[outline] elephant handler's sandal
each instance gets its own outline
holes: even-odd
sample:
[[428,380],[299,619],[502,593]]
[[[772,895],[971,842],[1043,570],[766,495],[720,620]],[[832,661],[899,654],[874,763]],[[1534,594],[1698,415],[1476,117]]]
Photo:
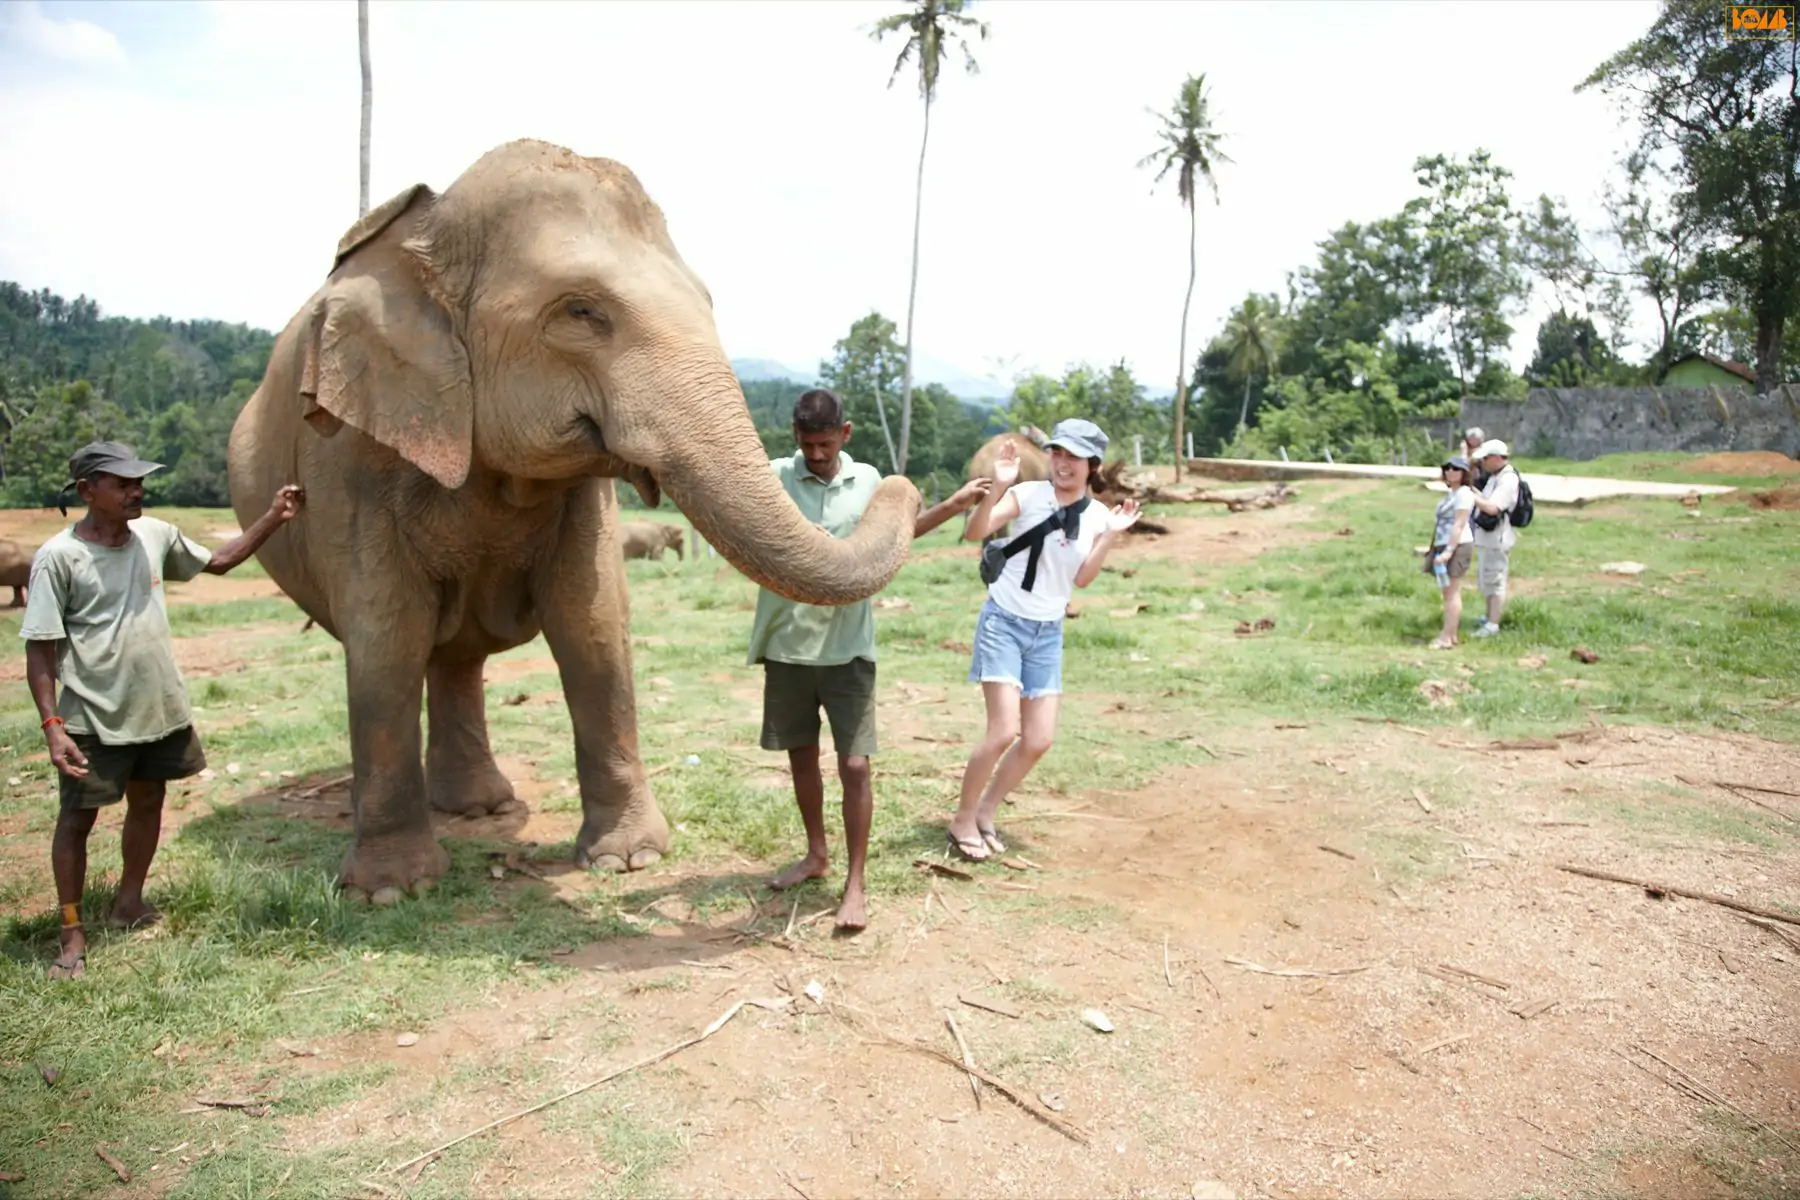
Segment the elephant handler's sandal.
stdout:
[[[960,839],[952,833],[947,835],[949,850],[957,856],[967,861],[979,863],[987,861],[991,856],[987,851],[986,843],[981,838]],[[972,853],[970,847],[983,851],[979,854]]]

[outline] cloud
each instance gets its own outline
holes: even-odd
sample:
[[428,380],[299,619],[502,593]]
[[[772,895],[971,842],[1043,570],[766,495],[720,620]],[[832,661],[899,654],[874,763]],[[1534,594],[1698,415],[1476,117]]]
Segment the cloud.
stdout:
[[77,18],[56,18],[45,13],[36,0],[17,0],[0,6],[0,46],[16,47],[30,54],[81,66],[119,67],[127,63],[125,51],[115,35],[100,25]]
[[[974,45],[982,73],[946,72],[930,127],[917,314],[917,349],[970,375],[1124,358],[1151,385],[1173,387],[1187,259],[1187,213],[1136,164],[1156,135],[1146,108],[1166,109],[1186,73],[1206,70],[1232,163],[1220,168],[1221,204],[1205,196],[1198,212],[1199,270],[1188,343],[1191,360],[1247,291],[1279,291],[1333,228],[1394,213],[1415,193],[1414,157],[1486,148],[1514,172],[1514,201],[1561,194],[1590,227],[1600,219],[1599,188],[1630,138],[1603,97],[1571,91],[1590,70],[1650,26],[1655,0],[1574,0],[1552,5],[1374,3],[1200,4],[1115,0],[1106,5],[990,5],[993,39]],[[538,137],[628,164],[664,211],[677,247],[713,292],[717,326],[729,354],[810,366],[871,307],[905,320],[921,112],[915,87],[886,87],[896,48],[866,34],[894,0],[610,3],[372,3],[370,7],[374,94],[371,200],[378,203],[418,181],[442,190],[486,150],[517,137]],[[28,82],[0,71],[0,277],[96,298],[109,313],[243,320],[279,329],[320,283],[338,238],[356,218],[359,81],[354,4],[256,2],[180,6],[148,19],[136,2],[99,10],[131,51],[132,70],[100,77],[65,63]],[[1511,359],[1523,366],[1546,302],[1517,319]],[[29,13],[52,25],[34,6],[0,1],[10,31]]]

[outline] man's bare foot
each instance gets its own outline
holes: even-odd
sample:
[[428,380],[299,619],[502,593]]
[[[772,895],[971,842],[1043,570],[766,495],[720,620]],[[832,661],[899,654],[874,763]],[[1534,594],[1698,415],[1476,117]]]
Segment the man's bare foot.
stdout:
[[84,975],[85,951],[85,934],[78,928],[63,931],[61,942],[61,953],[47,969],[47,978],[51,980],[68,980],[80,978]]
[[156,924],[162,920],[162,912],[140,899],[131,903],[117,902],[108,918],[109,927],[117,929],[132,929]]
[[848,935],[861,932],[867,925],[866,900],[862,888],[846,886],[836,918],[835,924],[837,932]]
[[768,885],[772,890],[779,891],[788,889],[812,879],[821,878],[827,873],[829,865],[828,860],[823,857],[815,857],[810,854],[791,865],[769,881]]

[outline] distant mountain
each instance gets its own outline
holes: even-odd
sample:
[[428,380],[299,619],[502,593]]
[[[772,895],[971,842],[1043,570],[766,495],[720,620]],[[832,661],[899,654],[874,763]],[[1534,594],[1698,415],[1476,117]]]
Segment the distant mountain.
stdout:
[[772,359],[748,357],[731,359],[731,365],[739,380],[746,382],[769,380],[788,380],[801,384],[810,385],[816,382],[816,370],[793,368]]

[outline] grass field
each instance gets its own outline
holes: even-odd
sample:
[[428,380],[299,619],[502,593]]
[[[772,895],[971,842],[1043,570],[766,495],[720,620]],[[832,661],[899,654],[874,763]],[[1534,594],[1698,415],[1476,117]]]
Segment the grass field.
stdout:
[[[1418,562],[1435,498],[1413,483],[1301,483],[1299,502],[1270,512],[1155,511],[1172,533],[1136,539],[1076,603],[1061,738],[1000,824],[1038,869],[979,868],[970,883],[920,874],[912,860],[936,852],[981,703],[963,676],[979,591],[972,554],[947,528],[920,542],[878,611],[882,710],[869,933],[851,942],[827,936],[833,879],[776,900],[758,885],[802,844],[781,756],[759,751],[760,672],[743,664],[755,589],[716,558],[629,563],[643,756],[676,837],[665,862],[634,877],[586,877],[566,864],[579,814],[568,713],[542,641],[489,662],[491,736],[524,809],[441,826],[453,868],[428,897],[374,910],[340,899],[332,880],[348,836],[342,653],[250,564],[226,580],[170,589],[172,625],[214,774],[175,789],[148,895],[168,916],[156,931],[97,936],[79,984],[46,982],[57,926],[46,854],[56,794],[17,655],[0,714],[0,1166],[17,1196],[1190,1194],[1196,1179],[1222,1180],[1241,1195],[1791,1195],[1800,1184],[1799,952],[1725,910],[1558,874],[1565,857],[1700,887],[1800,915],[1795,799],[1708,786],[1719,778],[1790,790],[1800,778],[1800,515],[1710,497],[1697,517],[1671,501],[1542,507],[1516,553],[1505,635],[1435,654],[1436,597]],[[850,1015],[953,1052],[942,1010],[981,988],[1022,1010],[1016,1021],[963,1005],[957,1015],[983,1065],[1031,1095],[1056,1091],[1093,1138],[1079,1146],[938,1062],[872,1043]],[[816,978],[840,1008],[747,1009],[705,1045],[452,1150],[417,1172],[392,1170],[429,1147],[691,1035],[735,999],[779,997]],[[1697,1102],[1619,1056],[1640,1041],[1708,1082],[1736,1108]],[[116,811],[95,832],[85,916],[103,917],[118,872]],[[1359,968],[1355,976],[1267,977],[1224,960]],[[1512,983],[1498,990],[1423,971],[1447,960]],[[1636,455],[1617,472],[1678,478],[1679,460]],[[161,513],[193,532],[231,526],[230,513]],[[1077,1019],[1084,1006],[1104,1006],[1120,1032],[1102,1038]],[[54,514],[10,514],[6,532],[48,533]],[[197,1104],[197,1098],[253,1099],[267,1115]],[[1562,1006],[1524,1020],[1507,1008],[1536,997]],[[1494,749],[1504,739],[1547,739],[1548,751]],[[1599,573],[1619,559],[1645,564],[1635,577]]]

